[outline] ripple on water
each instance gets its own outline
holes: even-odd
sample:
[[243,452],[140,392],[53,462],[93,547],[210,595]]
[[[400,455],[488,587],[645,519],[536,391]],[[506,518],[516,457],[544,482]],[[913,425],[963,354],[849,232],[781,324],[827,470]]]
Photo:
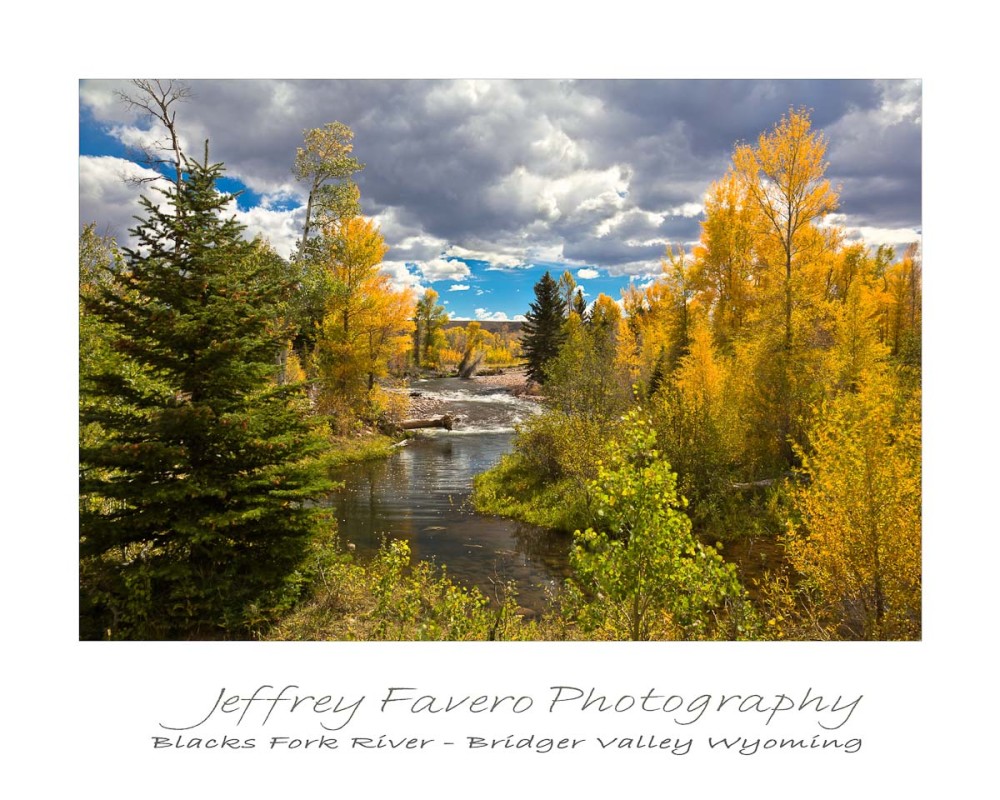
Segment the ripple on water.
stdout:
[[458,379],[426,380],[427,392],[442,398],[443,413],[466,414],[454,431],[426,430],[385,460],[349,466],[337,477],[345,486],[330,499],[338,520],[341,540],[354,543],[360,553],[376,551],[385,535],[407,539],[415,559],[431,559],[446,567],[450,576],[467,585],[476,585],[491,597],[495,580],[516,580],[520,590],[519,603],[535,613],[543,608],[545,589],[567,575],[568,537],[508,520],[476,514],[467,503],[473,477],[492,466],[512,448],[514,425],[527,415],[537,413],[537,404],[489,387],[480,387]]

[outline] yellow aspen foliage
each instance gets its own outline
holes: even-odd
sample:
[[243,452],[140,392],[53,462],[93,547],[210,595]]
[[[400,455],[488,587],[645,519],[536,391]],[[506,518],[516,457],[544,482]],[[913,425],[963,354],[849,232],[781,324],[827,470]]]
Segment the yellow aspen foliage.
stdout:
[[663,300],[666,288],[664,282],[659,280],[642,289],[632,284],[622,290],[622,306],[637,346],[641,368],[647,380],[655,370],[661,353],[666,353],[669,349],[671,328],[669,307]]
[[810,452],[802,454],[804,484],[793,493],[801,523],[790,528],[786,544],[790,563],[820,598],[818,612],[826,621],[831,634],[840,637],[878,640],[919,638],[921,622],[921,484],[919,394],[902,404],[886,374],[869,373],[856,393],[844,392],[824,407],[810,431]]
[[843,303],[835,304],[834,325],[835,343],[831,353],[832,363],[832,379],[829,389],[836,391],[856,391],[863,375],[873,373],[889,354],[888,348],[880,341],[876,321],[877,311],[876,298],[864,283],[859,280],[850,285]]
[[388,247],[374,222],[355,216],[325,227],[321,239],[323,263],[329,277],[330,290],[325,314],[313,356],[320,383],[319,410],[338,418],[342,427],[351,424],[356,417],[371,417],[373,413],[371,397],[377,379],[385,375],[390,361],[407,348],[413,325],[413,296],[410,290],[399,292],[394,290],[388,277],[378,271]]
[[793,274],[815,242],[813,224],[837,208],[837,194],[824,177],[826,145],[825,136],[812,132],[809,114],[805,109],[791,110],[770,132],[759,136],[757,148],[746,145],[738,146],[733,156],[733,169],[745,188],[749,199],[759,211],[759,234],[773,245],[783,271],[784,341],[786,349],[791,349],[793,341],[792,316],[794,303]]
[[705,217],[699,242],[694,249],[693,282],[710,314],[713,332],[717,343],[726,346],[740,335],[756,302],[758,276],[756,245],[756,208],[747,196],[746,188],[737,175],[731,170],[724,178],[711,186],[705,197]]
[[443,367],[448,367],[452,368],[456,367],[463,357],[463,351],[448,347],[442,347],[436,351],[436,359],[434,363],[440,364]]
[[639,378],[641,366],[638,341],[633,328],[624,322],[619,325],[614,357],[615,373],[630,387],[635,386]]
[[404,357],[410,346],[410,336],[415,326],[413,320],[414,297],[412,289],[408,288],[401,291],[394,290],[388,277],[380,273],[373,275],[366,286],[367,300],[358,324],[364,329],[364,352],[368,391],[373,389],[375,380],[387,374],[389,364]]
[[306,380],[306,374],[299,358],[292,347],[290,341],[283,347],[284,360],[282,378],[282,384],[297,383]]
[[713,411],[720,397],[724,379],[724,371],[715,356],[709,328],[702,317],[698,315],[691,326],[688,353],[682,360],[676,375],[676,384],[683,397],[693,407]]
[[602,293],[596,298],[590,313],[590,325],[596,330],[602,331],[612,338],[617,335],[618,327],[622,316],[620,308],[614,299]]
[[691,320],[702,308],[696,297],[693,266],[682,249],[676,252],[668,247],[665,258],[661,260],[661,275],[652,283],[642,289],[630,285],[623,293],[623,306],[628,318],[628,325],[635,338],[634,348],[638,354],[639,370],[652,388],[658,385],[664,375],[673,371],[688,350]]
[[732,402],[732,394],[726,394],[729,387],[729,359],[719,356],[714,345],[711,328],[703,313],[695,313],[691,320],[688,351],[671,375],[667,376],[652,398],[650,404],[663,447],[679,476],[681,492],[694,504],[691,515],[696,524],[704,525],[717,518],[731,493],[729,485],[731,466],[737,458],[743,443],[737,405]]
[[916,245],[911,245],[898,263],[894,264],[885,271],[880,295],[881,303],[880,312],[885,343],[890,347],[892,355],[901,357],[904,362],[919,367],[920,355],[919,345],[921,321],[922,289],[921,267]]

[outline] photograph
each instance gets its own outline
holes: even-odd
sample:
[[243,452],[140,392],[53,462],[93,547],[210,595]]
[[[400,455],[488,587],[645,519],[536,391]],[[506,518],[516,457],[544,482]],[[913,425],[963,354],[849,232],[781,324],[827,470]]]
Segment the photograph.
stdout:
[[9,708],[0,738],[7,795],[130,798],[422,797],[745,798],[977,797],[989,791],[994,720],[990,563],[996,563],[994,309],[999,272],[992,265],[992,25],[967,3],[932,12],[852,0],[824,8],[781,1],[764,6],[444,2],[240,8],[182,1],[166,9],[107,3],[46,17],[33,7],[9,44],[4,217],[7,225],[5,445]]
[[922,640],[922,192],[923,82],[918,78],[732,79],[193,79],[120,77],[79,81],[79,640],[161,642],[910,642]]

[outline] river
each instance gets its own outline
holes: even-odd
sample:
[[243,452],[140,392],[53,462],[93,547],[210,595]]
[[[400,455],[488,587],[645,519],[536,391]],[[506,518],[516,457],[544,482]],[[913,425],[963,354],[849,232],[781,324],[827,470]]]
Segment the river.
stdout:
[[345,486],[332,497],[342,541],[353,543],[360,554],[369,554],[377,549],[384,535],[408,540],[414,560],[431,560],[447,567],[448,575],[466,586],[477,586],[492,598],[494,581],[515,579],[519,588],[518,603],[533,615],[544,609],[546,589],[566,576],[570,537],[514,521],[477,514],[468,503],[473,477],[490,467],[511,450],[515,424],[538,411],[535,401],[512,396],[505,390],[454,377],[416,381],[412,387],[424,400],[437,401],[441,412],[461,417],[453,430],[425,429],[387,459],[352,465],[336,476]]

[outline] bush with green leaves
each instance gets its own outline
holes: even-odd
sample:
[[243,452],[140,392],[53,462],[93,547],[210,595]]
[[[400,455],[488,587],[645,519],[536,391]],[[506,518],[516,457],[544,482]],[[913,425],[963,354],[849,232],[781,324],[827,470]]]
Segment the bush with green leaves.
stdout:
[[642,640],[665,638],[704,639],[717,635],[727,603],[742,601],[743,595],[733,565],[727,564],[713,548],[701,545],[692,535],[690,520],[681,509],[686,503],[676,492],[676,476],[656,446],[656,437],[649,421],[637,409],[624,416],[620,435],[610,444],[608,457],[597,464],[597,478],[590,484],[598,524],[576,534],[570,562],[575,572],[564,603],[576,615],[581,625],[599,638]]
[[267,638],[285,640],[332,640],[487,641],[539,639],[537,624],[525,620],[518,605],[516,587],[510,582],[498,583],[493,604],[478,588],[468,588],[455,583],[444,568],[427,561],[412,562],[410,545],[402,539],[387,539],[369,562],[357,562],[350,553],[341,552],[336,542],[327,543],[315,552],[318,560],[311,596],[269,632]]

